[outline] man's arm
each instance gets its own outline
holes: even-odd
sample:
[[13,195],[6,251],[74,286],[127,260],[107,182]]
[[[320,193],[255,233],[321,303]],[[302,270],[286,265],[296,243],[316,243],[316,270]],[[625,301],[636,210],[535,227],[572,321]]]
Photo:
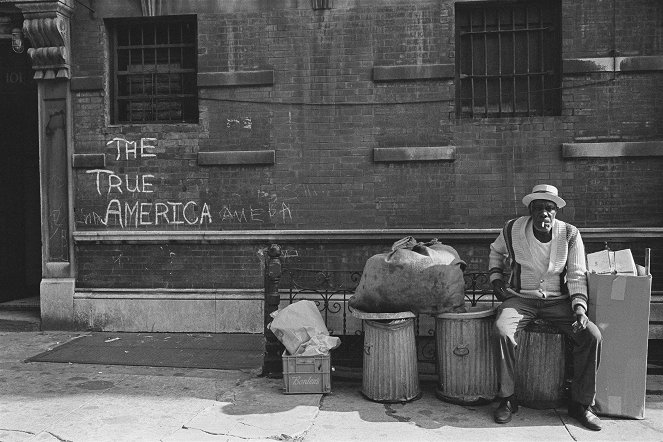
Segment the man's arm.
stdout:
[[498,300],[502,301],[508,297],[504,280],[503,282],[504,271],[507,267],[508,255],[508,250],[504,236],[504,231],[502,231],[496,240],[490,245],[489,264],[489,279],[493,288],[494,293]]
[[572,309],[576,312],[576,307],[581,306],[586,313],[588,299],[586,258],[584,245],[579,230],[575,229],[574,234],[570,237],[567,262],[567,286],[571,295]]
[[584,244],[578,230],[574,228],[574,231],[569,241],[569,249],[567,263],[567,284],[571,298],[572,307],[577,321],[572,325],[575,332],[585,329],[588,322],[588,318],[586,314],[588,301],[587,277],[586,258]]

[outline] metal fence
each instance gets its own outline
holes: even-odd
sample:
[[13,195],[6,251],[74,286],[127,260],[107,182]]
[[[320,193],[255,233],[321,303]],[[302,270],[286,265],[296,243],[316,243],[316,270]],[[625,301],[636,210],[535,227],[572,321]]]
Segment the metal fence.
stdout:
[[[363,346],[363,321],[353,316],[349,301],[361,279],[362,270],[329,270],[302,267],[299,261],[278,256],[278,249],[273,249],[272,253],[267,252],[265,270],[266,316],[284,303],[290,304],[300,300],[310,300],[315,302],[331,335],[341,337],[341,346],[331,352],[333,365],[344,367],[361,367]],[[420,371],[426,372],[435,370],[435,316],[420,313],[415,320],[415,331]],[[465,282],[465,300],[471,307],[481,303],[495,304],[488,273],[482,272],[466,272],[464,276]],[[266,328],[269,354],[270,333]]]

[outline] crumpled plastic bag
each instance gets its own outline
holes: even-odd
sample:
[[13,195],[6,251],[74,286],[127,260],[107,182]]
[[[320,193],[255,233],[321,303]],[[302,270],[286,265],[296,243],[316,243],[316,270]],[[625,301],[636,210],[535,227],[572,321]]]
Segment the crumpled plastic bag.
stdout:
[[330,350],[334,349],[340,345],[340,338],[336,337],[321,335],[315,335],[301,345],[298,351],[302,351],[297,355],[307,356],[324,355],[328,354]]
[[413,237],[406,237],[393,244],[391,251],[372,256],[366,262],[361,279],[349,302],[350,308],[373,313],[390,313],[408,311],[415,313],[436,314],[451,312],[457,313],[466,312],[464,294],[465,283],[463,274],[466,264],[460,257],[455,249],[439,242],[435,239],[426,243],[417,242]]
[[340,345],[340,338],[330,336],[327,327],[314,301],[301,300],[271,314],[273,320],[267,326],[285,347],[290,355],[300,355],[304,356],[325,355]]

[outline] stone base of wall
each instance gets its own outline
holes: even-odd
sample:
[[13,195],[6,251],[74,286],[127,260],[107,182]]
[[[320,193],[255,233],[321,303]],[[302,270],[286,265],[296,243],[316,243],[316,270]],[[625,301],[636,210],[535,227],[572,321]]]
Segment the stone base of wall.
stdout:
[[71,278],[46,278],[41,281],[40,288],[40,308],[42,319],[41,329],[46,330],[69,330],[72,326],[72,296],[74,293],[75,283],[75,279]]
[[264,293],[260,290],[179,290],[157,289],[97,289],[76,292],[74,296],[74,328],[82,330],[136,332],[161,332],[264,333]]

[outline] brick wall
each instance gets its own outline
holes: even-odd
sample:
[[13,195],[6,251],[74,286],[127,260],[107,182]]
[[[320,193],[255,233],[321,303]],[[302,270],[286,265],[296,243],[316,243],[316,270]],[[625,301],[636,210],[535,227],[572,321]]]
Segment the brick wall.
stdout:
[[580,1],[568,0],[563,0],[562,4],[563,24],[563,50],[565,58],[574,57],[601,57],[612,56],[615,49],[617,56],[638,55],[660,55],[663,48],[663,42],[659,31],[661,24],[661,7],[660,2],[648,0],[635,0],[631,1],[615,0],[584,0]]
[[663,97],[663,89],[659,86],[663,78],[663,73],[658,72],[653,74],[631,73],[622,73],[615,76],[611,73],[569,77],[564,83],[564,107],[563,114],[573,126],[573,139],[597,141],[659,139],[663,138],[663,128],[660,124],[660,117],[657,113],[660,107],[660,101]]
[[[82,289],[89,288],[212,289],[232,288],[237,289],[259,289],[263,287],[263,269],[266,246],[258,242],[248,242],[241,244],[149,244],[145,245],[109,244],[80,244],[77,248],[77,256],[80,262],[76,286]],[[356,241],[351,244],[331,240],[313,244],[309,241],[281,241],[282,257],[287,258],[289,266],[304,269],[338,271],[347,279],[346,272],[362,271],[366,260],[377,253],[384,253],[390,250],[392,241]],[[484,272],[488,269],[487,246],[491,241],[476,242],[445,240],[443,242],[453,246],[466,263],[468,272]],[[655,250],[663,248],[663,240],[644,239],[609,243],[614,250],[631,247],[637,263],[644,264],[644,248],[649,247]],[[605,247],[603,241],[585,238],[585,245],[588,253],[601,250]],[[663,262],[655,259],[652,263],[652,274],[663,273]],[[352,285],[351,281],[334,279],[332,283],[340,285]],[[431,237],[416,237],[421,241],[429,241]],[[311,282],[312,287],[322,282]],[[282,285],[287,288],[287,280]]]
[[130,245],[124,244],[106,245],[78,245],[77,256],[80,262],[77,283],[78,288],[151,288],[206,289],[233,288],[240,289],[260,287],[261,275],[262,246],[255,244],[228,246],[204,244],[168,244]]
[[[259,2],[246,2],[237,12],[211,5],[201,11],[195,2],[174,2],[173,12],[198,14],[198,72],[274,70],[274,85],[199,88],[199,124],[109,126],[107,89],[74,93],[74,153],[105,153],[106,167],[134,188],[147,175],[148,193],[108,186],[108,173],[100,173],[101,187],[96,187],[96,173],[76,168],[74,179],[76,230],[173,230],[497,228],[507,219],[526,212],[519,200],[539,181],[557,185],[569,204],[559,216],[581,227],[658,227],[663,219],[663,160],[655,158],[563,159],[560,144],[581,140],[659,140],[663,137],[662,72],[580,74],[564,76],[562,116],[507,119],[456,119],[453,79],[438,79],[376,83],[371,79],[373,66],[454,64],[454,10],[452,1],[360,2],[346,0],[330,10],[312,12],[308,2],[287,2],[259,8]],[[176,245],[177,272],[157,245],[85,245],[78,246],[79,284],[88,287],[259,287],[262,283],[255,257],[259,244],[225,247]],[[616,40],[611,34],[613,19],[610,1],[564,1],[563,8],[563,58],[608,56],[615,40],[621,55],[660,55],[663,44],[660,27],[663,5],[658,0],[616,1]],[[120,16],[123,10],[139,13],[129,0],[123,2],[98,1],[96,16],[78,7],[72,26],[73,76],[101,76],[107,85],[107,37],[103,19]],[[373,147],[440,146],[457,146],[454,162],[373,163]],[[274,149],[275,165],[197,166],[197,152]],[[115,138],[154,144],[153,157],[121,157],[109,141]],[[350,261],[358,263],[370,252],[366,245],[341,246]],[[481,263],[487,253],[487,245],[456,245]],[[130,266],[119,268],[113,264],[120,254]],[[155,264],[146,271],[137,270],[146,260]],[[139,218],[141,203],[151,213]]]

